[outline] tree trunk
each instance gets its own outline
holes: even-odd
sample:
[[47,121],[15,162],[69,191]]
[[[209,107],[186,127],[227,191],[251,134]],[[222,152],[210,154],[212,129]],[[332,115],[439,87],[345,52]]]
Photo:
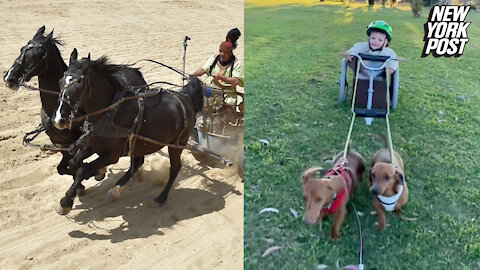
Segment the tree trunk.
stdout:
[[423,4],[423,1],[421,0],[410,0],[412,12],[414,17],[420,17]]

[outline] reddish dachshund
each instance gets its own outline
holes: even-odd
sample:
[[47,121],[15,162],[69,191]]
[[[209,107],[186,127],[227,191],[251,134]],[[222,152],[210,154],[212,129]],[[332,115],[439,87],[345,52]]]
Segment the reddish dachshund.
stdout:
[[407,203],[408,190],[403,171],[404,166],[400,155],[394,151],[394,162],[391,161],[390,152],[388,148],[383,148],[376,152],[371,161],[371,168],[369,176],[371,188],[370,189],[373,195],[372,205],[377,215],[378,228],[379,232],[384,230],[386,223],[385,211],[393,211],[398,214],[401,212],[401,207]]
[[334,166],[322,178],[317,178],[313,175],[322,169],[315,167],[307,169],[302,176],[302,186],[305,209],[304,220],[307,225],[312,225],[324,219],[330,214],[334,214],[334,220],[330,236],[333,239],[337,239],[340,235],[339,230],[347,212],[346,206],[349,199],[354,192],[357,181],[361,181],[362,175],[365,169],[362,156],[354,151],[348,151],[346,164],[342,166],[341,161],[344,152],[339,153],[334,160]]

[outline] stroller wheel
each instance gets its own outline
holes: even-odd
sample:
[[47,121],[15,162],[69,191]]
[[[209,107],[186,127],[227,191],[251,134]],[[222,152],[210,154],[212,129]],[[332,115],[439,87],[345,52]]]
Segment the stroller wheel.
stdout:
[[339,86],[339,99],[338,97],[339,104],[342,104],[344,102],[348,88],[346,73],[346,63],[344,58],[341,63],[341,69],[338,81],[337,82]]

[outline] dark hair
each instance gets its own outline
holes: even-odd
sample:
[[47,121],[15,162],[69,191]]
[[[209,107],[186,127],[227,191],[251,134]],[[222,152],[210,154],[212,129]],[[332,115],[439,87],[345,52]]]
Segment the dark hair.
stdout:
[[241,35],[241,33],[238,28],[232,28],[228,33],[226,37],[230,39],[232,43],[234,50],[237,46],[237,41],[238,39]]

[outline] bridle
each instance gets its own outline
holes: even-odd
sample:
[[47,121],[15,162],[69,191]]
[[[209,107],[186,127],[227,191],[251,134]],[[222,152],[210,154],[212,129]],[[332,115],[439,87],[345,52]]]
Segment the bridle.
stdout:
[[46,60],[48,56],[48,50],[40,43],[29,43],[34,41],[30,40],[26,47],[22,48],[22,51],[20,55],[14,62],[16,64],[20,65],[20,68],[24,63],[25,54],[29,49],[36,48],[45,48],[44,54],[43,55],[40,61],[39,61],[29,70],[24,71],[23,76],[18,79],[19,83],[17,87],[23,82],[26,81],[30,80],[31,77],[33,77],[33,72],[37,70],[39,66],[43,63],[44,65],[43,71],[38,74],[43,74],[48,68],[48,64]]
[[[86,101],[86,98],[88,98],[87,88],[88,86],[88,77],[84,75],[79,75],[74,73],[64,72],[64,77],[66,81],[64,86],[60,93],[59,102],[63,102],[67,104],[71,109],[69,117],[68,116],[70,128],[71,128],[74,119],[78,113],[78,110],[83,106]],[[83,80],[83,87],[81,90],[75,89],[73,92],[81,91],[81,95],[78,101],[74,104],[72,104],[72,99],[71,95],[67,95],[66,91],[76,83],[81,80]]]

